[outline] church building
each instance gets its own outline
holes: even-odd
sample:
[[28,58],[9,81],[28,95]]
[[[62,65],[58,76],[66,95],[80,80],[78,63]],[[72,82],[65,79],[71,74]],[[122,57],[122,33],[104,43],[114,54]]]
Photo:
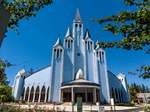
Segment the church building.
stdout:
[[129,97],[126,78],[124,74],[120,73],[121,74],[115,75],[107,69],[106,54],[104,50],[94,43],[88,29],[84,32],[83,26],[83,22],[80,16],[79,10],[77,10],[71,29],[69,28],[65,36],[63,42],[58,38],[52,49],[52,58],[50,66],[41,69],[31,74],[26,73],[24,69],[20,70],[17,74],[14,80],[13,91],[13,97],[17,100],[23,100],[27,102],[41,102],[45,103],[49,102],[53,103],[55,102],[59,103],[63,103],[67,102],[76,103],[78,97],[82,97],[82,101],[86,103],[90,103],[94,104],[98,102],[101,104],[109,104],[112,97],[116,103],[125,103],[129,102]]

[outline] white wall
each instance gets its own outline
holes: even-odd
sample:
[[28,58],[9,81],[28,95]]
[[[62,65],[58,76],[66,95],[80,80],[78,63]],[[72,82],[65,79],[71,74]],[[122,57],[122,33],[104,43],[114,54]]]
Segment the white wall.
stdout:
[[28,76],[25,80],[24,88],[25,86],[25,88],[29,87],[31,89],[33,85],[35,89],[38,85],[40,87],[40,91],[42,87],[44,84],[47,89],[50,85],[51,76],[50,72],[51,74],[51,67],[50,66],[46,68],[44,68],[44,69],[39,71],[35,73],[30,76]]

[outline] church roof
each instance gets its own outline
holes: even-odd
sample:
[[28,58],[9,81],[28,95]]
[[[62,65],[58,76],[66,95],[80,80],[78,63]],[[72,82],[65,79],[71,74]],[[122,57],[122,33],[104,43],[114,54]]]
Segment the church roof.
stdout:
[[85,34],[84,39],[86,40],[90,38],[91,38],[91,37],[90,33],[88,29],[87,28]]
[[69,27],[68,28],[67,32],[65,36],[67,39],[67,37],[71,37],[72,39],[72,33]]
[[54,47],[55,47],[59,45],[60,45],[62,46],[62,42],[61,41],[59,37],[54,45]]
[[94,82],[83,79],[79,79],[77,80],[71,81],[67,83],[62,83],[62,86],[66,86],[77,85],[89,85],[90,87],[90,85],[94,86],[98,86],[99,88],[99,84],[95,83]]
[[75,21],[78,22],[82,22],[80,15],[79,9],[77,9],[75,17]]

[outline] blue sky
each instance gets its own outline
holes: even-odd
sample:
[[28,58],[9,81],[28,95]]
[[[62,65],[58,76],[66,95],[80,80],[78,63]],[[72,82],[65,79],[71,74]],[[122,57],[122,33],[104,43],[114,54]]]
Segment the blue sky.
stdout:
[[[54,4],[50,5],[39,11],[36,17],[32,17],[28,20],[24,20],[20,21],[18,30],[20,34],[18,35],[12,30],[8,30],[7,37],[4,41],[1,49],[0,50],[0,57],[7,60],[12,63],[17,65],[6,70],[11,86],[13,82],[14,77],[18,70],[24,68],[28,70],[33,67],[33,70],[37,70],[51,63],[51,53],[52,47],[59,36],[62,40],[63,39],[68,27],[71,27],[73,19],[75,15],[76,9],[79,8],[80,10],[81,17],[84,23],[84,29],[88,28],[90,31],[93,40],[96,42],[96,40],[103,41],[110,40],[116,40],[119,38],[113,36],[110,32],[104,31],[102,25],[92,22],[91,19],[95,18],[99,18],[111,15],[119,12],[122,10],[135,10],[130,8],[123,5],[123,0],[54,0]],[[119,49],[106,49],[108,69],[112,71],[113,73],[118,74],[120,71],[126,74],[129,83],[135,82],[139,83],[143,83],[147,85],[150,84],[148,80],[143,80],[136,77],[128,74],[128,71],[134,71],[138,66],[150,63],[150,55],[146,55],[143,51],[130,51]]]

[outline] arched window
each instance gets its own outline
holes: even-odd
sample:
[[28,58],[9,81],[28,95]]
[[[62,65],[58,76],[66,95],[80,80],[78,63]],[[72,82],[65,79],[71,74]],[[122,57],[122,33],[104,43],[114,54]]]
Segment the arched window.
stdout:
[[118,93],[117,89],[115,89],[116,101],[117,103],[118,101]]
[[68,42],[68,48],[71,48],[71,43],[69,39]]
[[47,95],[46,102],[48,102],[49,94],[49,86],[47,90]]
[[119,100],[121,104],[122,102],[122,98],[121,100],[122,95],[121,97],[121,92],[122,91],[118,90],[119,96]]
[[29,87],[27,87],[25,94],[25,101],[28,101],[29,91]]
[[30,91],[30,96],[29,101],[32,102],[33,101],[34,89],[34,88],[33,85]]
[[45,98],[45,86],[43,86],[41,92],[41,97],[40,102],[44,102]]
[[90,45],[90,49],[92,49],[92,46],[93,44],[91,40]]
[[65,44],[66,48],[72,48],[73,42],[73,40],[71,39],[66,39]]
[[91,40],[86,40],[85,43],[87,50],[92,50],[93,46],[93,44]]
[[97,58],[98,56],[98,52],[96,52]]
[[34,102],[38,102],[39,96],[39,85],[36,89],[35,93],[35,97]]
[[113,88],[112,87],[111,94],[112,92],[111,97],[115,99],[115,93]]
[[59,55],[59,49],[57,49],[57,55],[56,53],[58,59]]
[[124,95],[122,90],[120,90],[121,97],[121,101],[124,102],[124,98],[123,95]]
[[79,27],[81,28],[82,26],[80,23]]
[[90,42],[88,40],[88,50],[90,50]]
[[101,51],[99,52],[100,60],[101,62],[102,60],[102,58]]
[[75,27],[78,27],[78,24],[75,24]]

